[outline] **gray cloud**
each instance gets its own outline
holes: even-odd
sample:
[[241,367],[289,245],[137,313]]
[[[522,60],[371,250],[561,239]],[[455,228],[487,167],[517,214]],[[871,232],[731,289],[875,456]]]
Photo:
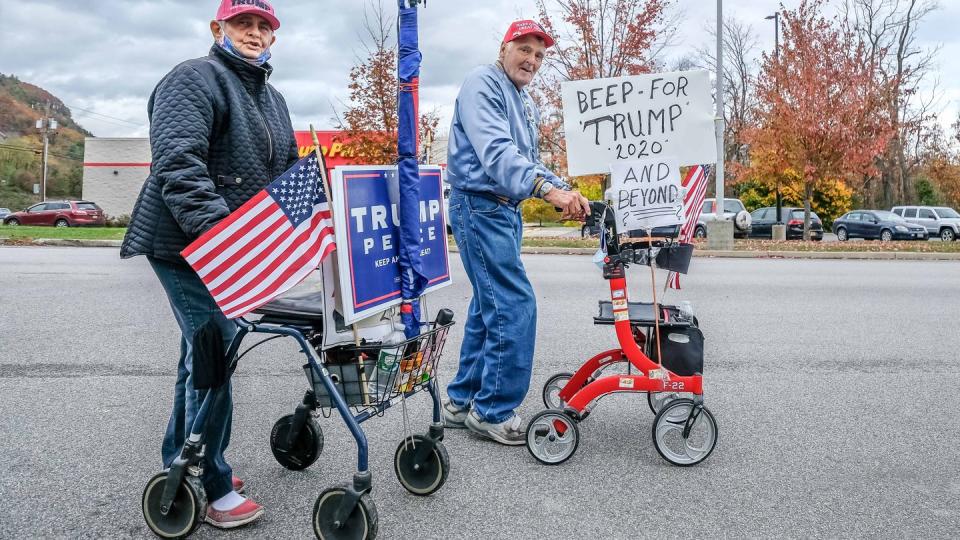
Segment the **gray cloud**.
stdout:
[[[146,102],[156,82],[178,62],[205,54],[212,42],[207,26],[216,9],[217,0],[32,0],[28,2],[0,3],[0,20],[5,28],[0,34],[0,71],[46,88],[72,106],[124,120],[118,121],[75,110],[76,119],[98,136],[142,136],[147,133]],[[333,2],[318,0],[276,0],[275,5],[282,23],[273,52],[275,72],[271,82],[286,96],[295,126],[333,127],[333,115],[346,100],[349,70],[363,50],[358,38],[363,34],[364,1]],[[494,60],[502,34],[510,21],[520,17],[533,17],[536,13],[534,0],[487,0],[483,2],[431,0],[421,12],[421,48],[424,52],[421,99],[423,110],[436,109],[448,116],[462,78],[474,66]],[[681,56],[708,41],[702,30],[716,15],[713,1],[686,6],[686,17],[676,46],[667,53],[672,57]],[[763,19],[777,4],[768,0],[726,0],[725,12],[754,25],[766,51],[774,45],[771,24]],[[951,5],[923,24],[921,36],[927,44],[946,42],[945,52],[960,46],[953,27],[960,17],[960,7]],[[956,117],[956,101],[960,96],[960,73],[955,64],[941,70],[941,84],[951,116]],[[383,0],[387,13],[395,14],[395,1]],[[957,55],[941,55],[941,62],[956,62]]]

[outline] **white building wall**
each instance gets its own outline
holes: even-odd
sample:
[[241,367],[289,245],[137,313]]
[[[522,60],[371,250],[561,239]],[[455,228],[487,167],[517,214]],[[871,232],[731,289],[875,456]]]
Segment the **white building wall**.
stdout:
[[143,184],[148,176],[151,159],[151,152],[148,138],[90,138],[85,139],[85,147],[82,194],[83,199],[97,203],[108,216],[130,215]]

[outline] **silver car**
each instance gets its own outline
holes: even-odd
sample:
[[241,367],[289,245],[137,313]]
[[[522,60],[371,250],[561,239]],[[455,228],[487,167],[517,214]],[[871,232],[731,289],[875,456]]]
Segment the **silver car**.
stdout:
[[897,206],[892,208],[892,212],[902,217],[908,222],[924,226],[927,230],[930,237],[938,236],[945,242],[957,240],[960,236],[960,213],[951,208],[945,207],[921,206]]
[[[724,211],[721,219],[734,222],[734,238],[747,238],[752,230],[752,217],[740,200],[735,198],[724,198]],[[695,238],[705,238],[707,234],[707,223],[718,219],[716,206],[716,202],[714,198],[708,198],[704,200],[701,214],[694,232]]]

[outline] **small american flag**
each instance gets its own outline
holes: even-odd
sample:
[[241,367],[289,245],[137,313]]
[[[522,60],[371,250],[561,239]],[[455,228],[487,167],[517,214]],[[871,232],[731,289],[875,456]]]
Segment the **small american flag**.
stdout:
[[[707,184],[706,178],[709,172],[705,166],[697,165],[690,168],[681,185],[681,189],[685,191],[683,210],[685,221],[681,228],[679,235],[679,240],[682,244],[691,242],[701,213],[706,192]],[[671,272],[668,281],[669,288],[680,289],[680,278],[679,273]]]
[[205,284],[219,307],[229,319],[241,317],[298,284],[312,272],[336,247],[331,214],[319,164],[314,154],[301,160],[222,221],[189,245],[181,254]]

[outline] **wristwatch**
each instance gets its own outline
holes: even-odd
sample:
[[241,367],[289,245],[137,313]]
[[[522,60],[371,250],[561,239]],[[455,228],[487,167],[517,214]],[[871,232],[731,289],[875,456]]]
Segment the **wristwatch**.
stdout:
[[537,196],[542,199],[551,191],[555,188],[554,184],[548,181],[544,181],[541,186],[538,192]]

